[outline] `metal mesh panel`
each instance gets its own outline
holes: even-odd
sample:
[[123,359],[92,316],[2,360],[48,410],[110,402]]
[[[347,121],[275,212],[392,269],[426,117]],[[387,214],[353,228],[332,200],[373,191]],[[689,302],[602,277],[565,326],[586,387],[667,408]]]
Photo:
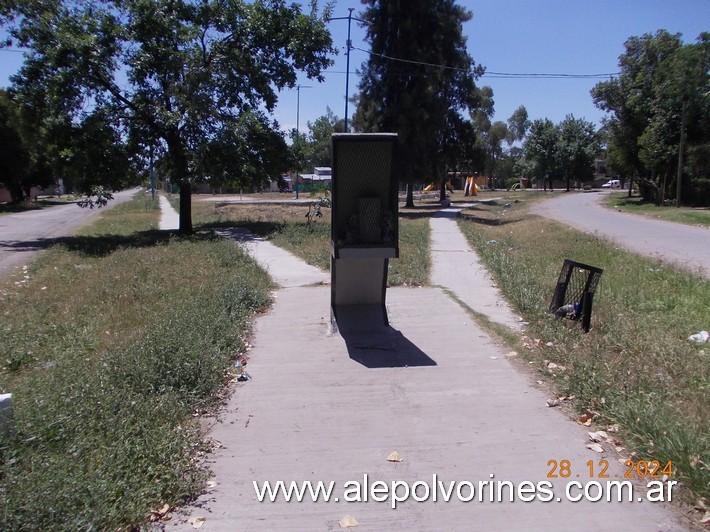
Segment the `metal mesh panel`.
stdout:
[[564,262],[558,278],[557,284],[549,310],[559,317],[575,320],[581,320],[585,331],[589,330],[591,316],[593,296],[598,286],[603,270],[567,259]]
[[[349,143],[346,148],[334,150],[333,174],[334,204],[333,237],[335,241],[344,241],[351,226],[358,224],[360,231],[355,231],[360,241],[350,242],[357,243],[377,244],[382,243],[382,217],[393,210],[388,201],[391,195],[392,143],[365,140]],[[367,214],[360,212],[362,208],[368,208]],[[372,205],[372,201],[378,201],[377,207]],[[372,218],[377,210],[377,221]],[[369,200],[361,203],[362,199]]]

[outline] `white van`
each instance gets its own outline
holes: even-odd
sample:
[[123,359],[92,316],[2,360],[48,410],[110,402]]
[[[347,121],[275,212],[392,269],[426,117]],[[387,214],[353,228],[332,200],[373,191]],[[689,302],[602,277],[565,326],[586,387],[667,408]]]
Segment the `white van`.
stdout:
[[602,188],[618,189],[621,188],[621,184],[620,180],[612,179],[602,185]]

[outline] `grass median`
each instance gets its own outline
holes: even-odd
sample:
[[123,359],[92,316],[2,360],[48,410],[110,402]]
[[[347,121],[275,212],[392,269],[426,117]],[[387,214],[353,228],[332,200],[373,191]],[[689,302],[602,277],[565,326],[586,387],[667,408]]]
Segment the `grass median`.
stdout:
[[629,198],[627,193],[615,193],[609,195],[607,199],[607,205],[612,208],[622,211],[646,216],[664,220],[677,222],[692,225],[696,225],[710,227],[710,208],[706,207],[682,207],[678,208],[670,206],[661,207],[653,203],[643,202],[641,196],[633,196]]
[[[518,350],[548,379],[552,381],[561,396],[575,396],[575,406],[581,412],[592,411],[600,428],[618,424],[621,437],[628,446],[620,455],[662,462],[673,461],[678,479],[690,489],[687,493],[707,497],[710,493],[710,437],[706,415],[710,408],[710,347],[688,342],[688,336],[706,328],[710,322],[710,283],[701,278],[623,251],[613,245],[554,222],[528,215],[525,199],[506,208],[501,205],[482,205],[463,213],[460,226],[495,278],[507,298],[530,324]],[[591,331],[586,335],[572,322],[556,319],[547,311],[562,263],[565,257],[604,269],[600,287],[595,296]],[[550,370],[550,363],[559,367]]]
[[[331,239],[330,208],[321,208],[322,217],[316,218],[308,225],[306,217],[309,205],[275,204],[223,204],[196,201],[193,205],[193,217],[196,224],[204,227],[235,226],[245,227],[301,258],[308,263],[326,271],[330,268]],[[410,218],[403,215],[400,219],[399,231],[400,258],[389,260],[388,282],[393,286],[422,286],[428,283],[430,264],[428,218]]]
[[8,529],[41,529],[64,530],[117,528],[143,522],[152,509],[181,502],[199,492],[208,473],[194,460],[204,441],[194,414],[214,405],[219,392],[227,382],[234,357],[243,352],[254,315],[270,304],[271,280],[235,245],[206,234],[184,239],[156,230],[158,219],[157,203],[139,197],[104,213],[101,219],[74,237],[64,239],[0,287],[2,309],[0,357],[0,393],[13,392],[15,415],[12,434],[0,437],[0,519]]

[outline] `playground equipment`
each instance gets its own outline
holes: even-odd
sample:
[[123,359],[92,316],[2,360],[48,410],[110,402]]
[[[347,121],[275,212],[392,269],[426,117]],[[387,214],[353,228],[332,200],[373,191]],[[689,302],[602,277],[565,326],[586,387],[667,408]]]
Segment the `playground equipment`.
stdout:
[[385,303],[388,263],[388,259],[398,257],[398,183],[394,169],[397,134],[381,133],[377,134],[333,134],[332,139],[332,213],[331,236],[331,321],[334,329],[342,329],[346,321],[349,328],[373,329],[388,325]]
[[[439,184],[435,182],[433,182],[427,186],[423,189],[424,192],[428,192],[434,190],[438,190]],[[451,180],[447,180],[445,185],[447,190],[451,192],[454,192],[453,186],[451,182]]]
[[477,196],[479,191],[480,190],[478,186],[474,181],[474,177],[467,177],[464,188],[464,196]]

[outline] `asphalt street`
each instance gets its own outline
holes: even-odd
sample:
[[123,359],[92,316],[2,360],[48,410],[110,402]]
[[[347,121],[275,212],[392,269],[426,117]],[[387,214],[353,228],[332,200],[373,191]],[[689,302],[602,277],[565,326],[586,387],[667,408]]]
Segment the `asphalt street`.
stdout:
[[74,203],[0,216],[0,278],[8,275],[13,267],[20,266],[27,263],[40,251],[55,243],[58,238],[69,236],[81,226],[86,223],[96,214],[130,199],[139,189],[134,188],[113,194],[114,198],[105,208],[84,209],[80,208]]
[[593,192],[587,193],[574,192],[563,194],[533,206],[532,213],[546,217],[612,241],[629,251],[668,263],[672,263],[682,268],[710,279],[710,228],[659,220],[644,216],[622,212],[602,206],[600,202],[608,193]]

